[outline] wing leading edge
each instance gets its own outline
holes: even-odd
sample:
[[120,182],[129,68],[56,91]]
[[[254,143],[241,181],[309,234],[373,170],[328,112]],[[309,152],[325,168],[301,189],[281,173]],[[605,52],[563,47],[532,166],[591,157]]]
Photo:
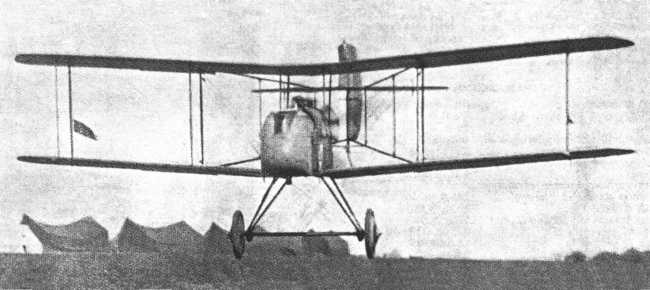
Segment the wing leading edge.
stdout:
[[320,175],[335,178],[345,178],[369,176],[404,173],[415,172],[422,172],[446,170],[492,167],[519,164],[581,159],[585,159],[630,154],[635,152],[633,150],[608,148],[606,149],[601,149],[578,151],[571,152],[569,156],[563,153],[543,153],[495,157],[439,161],[434,161],[418,163],[386,165],[362,167],[337,169],[325,171]]
[[148,171],[195,174],[216,175],[247,176],[245,177],[262,177],[261,169],[224,166],[198,166],[170,164],[133,162],[110,160],[88,159],[77,158],[73,159],[67,158],[39,156],[19,156],[17,159],[24,162],[45,164],[87,167],[113,168],[118,169],[134,169]]
[[406,68],[428,68],[467,64],[548,55],[614,49],[631,46],[635,44],[629,40],[613,37],[592,37],[586,38],[556,40],[454,50],[367,59],[348,62],[301,64],[284,64],[280,65],[247,63],[194,61],[181,60],[102,56],[51,54],[18,54],[14,61],[25,64],[101,68],[128,69],[151,71],[187,73],[221,73],[244,74],[289,75],[300,75],[311,76],[325,74],[338,74]]

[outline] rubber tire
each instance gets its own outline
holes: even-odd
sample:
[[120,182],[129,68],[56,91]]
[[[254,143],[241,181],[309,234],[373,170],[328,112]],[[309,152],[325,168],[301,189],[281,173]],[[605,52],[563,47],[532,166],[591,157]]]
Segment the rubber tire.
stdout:
[[242,211],[238,210],[233,213],[232,223],[229,235],[229,238],[232,244],[233,250],[234,255],[236,259],[241,259],[244,253],[245,249],[246,238],[244,234],[245,232],[245,225],[243,216]]
[[374,213],[372,209],[367,209],[365,216],[365,233],[364,237],[366,253],[369,260],[374,258],[375,250],[377,242],[379,235],[377,229],[377,225],[376,225]]

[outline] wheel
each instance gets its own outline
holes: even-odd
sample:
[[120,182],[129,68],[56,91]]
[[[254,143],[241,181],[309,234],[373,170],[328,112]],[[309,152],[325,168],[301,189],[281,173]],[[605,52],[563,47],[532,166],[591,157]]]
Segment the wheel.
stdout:
[[234,255],[236,259],[241,259],[242,256],[245,250],[245,241],[246,243],[244,232],[245,234],[245,225],[243,216],[242,211],[238,210],[234,212],[229,237],[232,244],[233,248]]
[[374,257],[375,252],[375,248],[380,235],[377,230],[377,225],[376,225],[374,213],[372,209],[367,209],[365,217],[365,231],[364,236],[366,253],[368,258],[371,259]]

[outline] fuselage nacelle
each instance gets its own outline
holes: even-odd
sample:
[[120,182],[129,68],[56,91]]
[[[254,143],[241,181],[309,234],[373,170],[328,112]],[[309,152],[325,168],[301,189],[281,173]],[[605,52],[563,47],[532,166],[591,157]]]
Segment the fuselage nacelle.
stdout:
[[314,107],[313,102],[297,97],[294,99],[297,109],[272,112],[268,114],[261,129],[260,136],[261,143],[260,156],[262,171],[265,176],[275,176],[282,177],[315,175],[324,170],[331,169],[333,165],[332,150],[332,145],[335,141],[330,126],[330,122],[324,111]]

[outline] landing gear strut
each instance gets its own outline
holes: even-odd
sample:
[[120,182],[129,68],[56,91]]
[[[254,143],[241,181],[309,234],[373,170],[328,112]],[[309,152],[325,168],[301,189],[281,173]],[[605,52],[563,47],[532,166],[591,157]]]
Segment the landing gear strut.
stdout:
[[375,248],[380,235],[378,232],[374,213],[371,208],[366,211],[365,222],[365,228],[362,228],[352,209],[340,188],[333,178],[329,178],[333,186],[328,183],[325,178],[321,177],[321,180],[325,185],[355,229],[356,230],[352,232],[264,232],[254,231],[259,222],[286,185],[291,184],[291,179],[287,178],[268,203],[265,203],[270,192],[277,181],[279,177],[274,177],[264,194],[260,203],[249,225],[245,230],[243,213],[238,210],[234,213],[229,237],[232,244],[235,258],[241,259],[245,250],[245,243],[252,241],[254,237],[259,236],[273,237],[290,236],[355,236],[360,241],[365,240],[366,255],[370,259],[374,258]]

